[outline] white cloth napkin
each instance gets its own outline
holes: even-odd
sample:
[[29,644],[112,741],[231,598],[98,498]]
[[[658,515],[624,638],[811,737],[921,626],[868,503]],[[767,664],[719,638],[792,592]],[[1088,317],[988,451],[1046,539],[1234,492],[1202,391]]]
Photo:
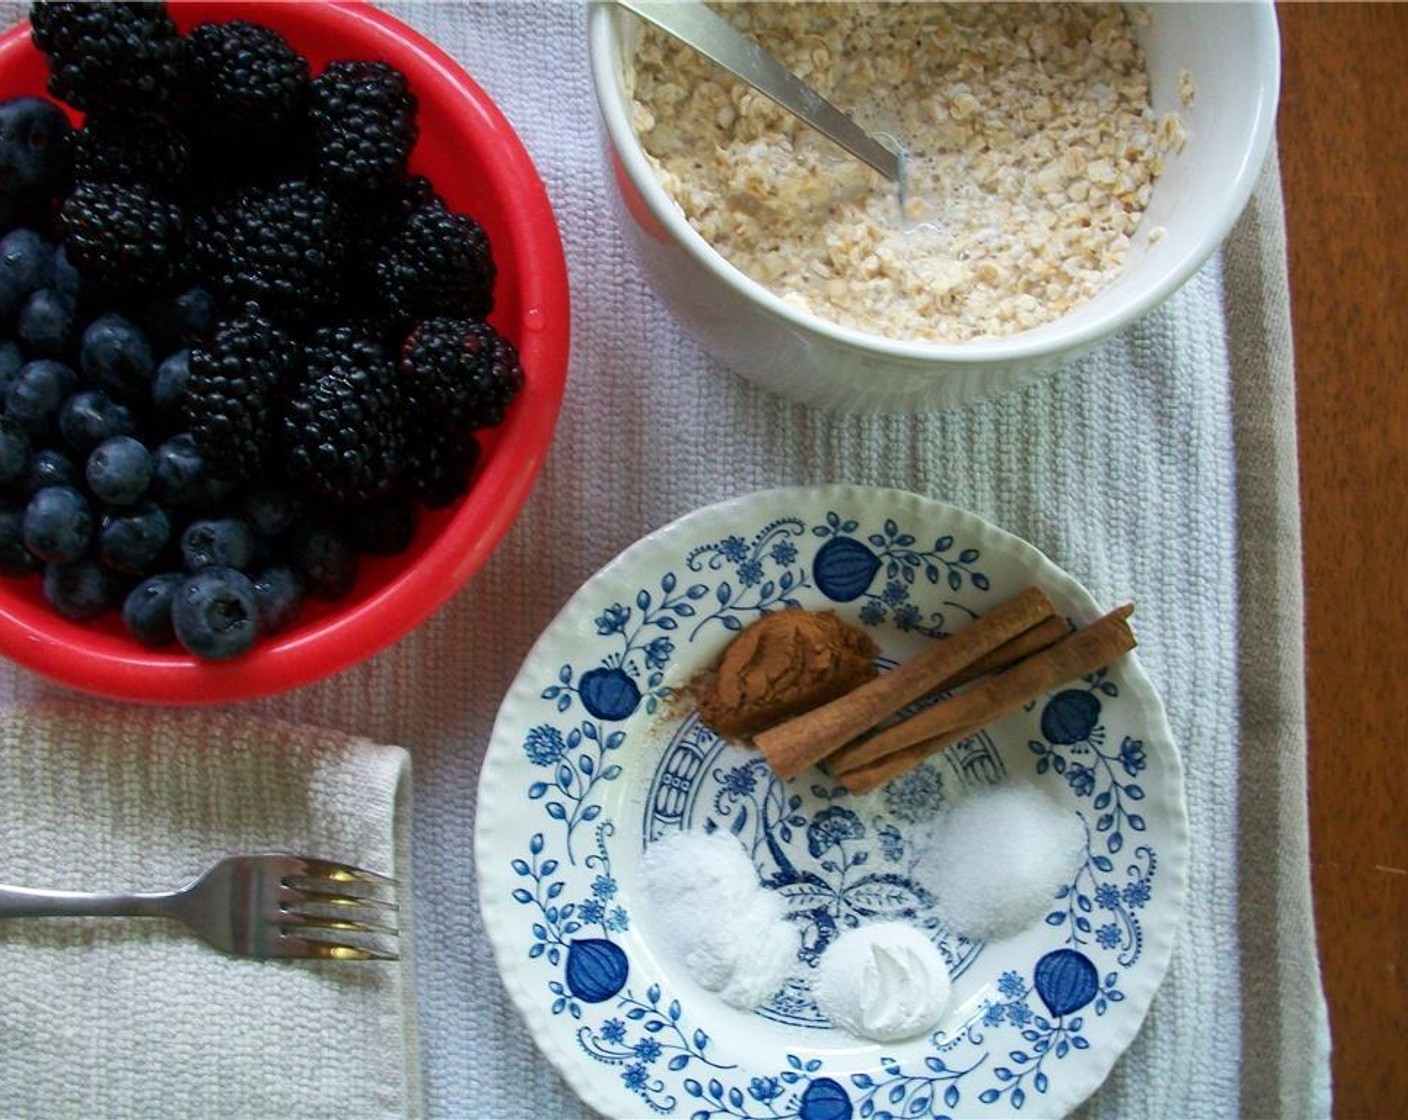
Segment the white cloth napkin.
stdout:
[[[0,1115],[11,1117],[399,1117],[419,1115],[419,1093],[411,961],[366,963],[259,961],[222,954],[168,919],[34,918],[0,922]],[[81,891],[178,888],[225,854],[280,850],[335,859],[409,878],[409,769],[407,752],[347,735],[243,716],[168,712],[79,703],[0,709],[0,797],[5,823],[0,855],[0,883]],[[403,891],[403,924],[409,924],[409,891]]]
[[[720,369],[683,333],[653,297],[625,250],[609,197],[585,52],[585,7],[569,3],[388,4],[457,59],[502,107],[527,144],[555,204],[572,280],[574,345],[567,397],[554,445],[533,497],[491,561],[459,595],[414,634],[367,663],[318,685],[249,706],[250,710],[402,744],[414,753],[418,996],[426,1114],[455,1120],[590,1116],[536,1049],[500,983],[480,925],[472,854],[473,810],[480,763],[499,701],[532,642],[582,580],[643,534],[698,506],[768,486],[835,481],[903,487],[961,505],[1036,544],[1104,602],[1138,601],[1142,663],[1160,690],[1186,763],[1192,835],[1189,909],[1167,978],[1140,1034],[1081,1113],[1100,1118],[1329,1115],[1328,1036],[1311,919],[1305,820],[1305,746],[1294,396],[1279,180],[1273,164],[1228,246],[1159,311],[1066,370],[1018,393],[948,413],[912,417],[835,417],[772,397]],[[0,699],[58,691],[22,671],[0,666]],[[74,1075],[94,1077],[92,1062],[78,1062]]]

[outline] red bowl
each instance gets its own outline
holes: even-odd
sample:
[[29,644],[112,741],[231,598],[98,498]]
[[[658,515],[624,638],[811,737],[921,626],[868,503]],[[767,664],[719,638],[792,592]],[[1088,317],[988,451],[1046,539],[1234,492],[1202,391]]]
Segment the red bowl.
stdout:
[[[420,138],[411,156],[412,169],[429,177],[450,207],[473,215],[488,233],[498,268],[492,323],[519,348],[526,383],[501,426],[484,434],[483,453],[468,495],[447,509],[425,513],[410,549],[394,558],[363,557],[358,583],[346,598],[334,603],[307,602],[294,626],[227,662],[204,662],[183,653],[148,650],[127,635],[115,611],[89,623],[72,623],[53,612],[43,600],[38,578],[0,578],[0,654],[72,688],[118,699],[176,705],[225,703],[293,689],[347,668],[400,639],[448,600],[484,563],[521,510],[548,450],[564,392],[569,344],[568,275],[553,213],[539,175],[511,125],[482,89],[446,53],[400,22],[362,3],[255,2],[196,0],[169,6],[179,27],[240,18],[272,26],[309,59],[315,72],[334,58],[383,59],[402,69],[419,101]],[[24,22],[0,37],[0,97],[45,93],[46,65]]]

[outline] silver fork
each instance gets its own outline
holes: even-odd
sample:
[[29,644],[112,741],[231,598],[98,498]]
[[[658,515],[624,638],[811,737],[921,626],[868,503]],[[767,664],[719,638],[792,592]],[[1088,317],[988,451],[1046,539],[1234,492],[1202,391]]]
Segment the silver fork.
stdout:
[[167,917],[177,919],[211,944],[233,954],[259,958],[303,958],[346,960],[397,960],[399,955],[389,947],[397,937],[395,879],[344,864],[315,858],[273,853],[225,857],[184,887],[168,892],[103,893],[46,890],[0,885],[0,918],[71,916]]

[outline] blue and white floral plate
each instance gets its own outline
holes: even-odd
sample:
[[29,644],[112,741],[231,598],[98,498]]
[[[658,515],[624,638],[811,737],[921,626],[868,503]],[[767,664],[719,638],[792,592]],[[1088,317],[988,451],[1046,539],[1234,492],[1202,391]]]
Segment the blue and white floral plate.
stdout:
[[[1180,761],[1155,692],[1133,655],[1055,692],[870,795],[854,798],[818,770],[780,783],[755,753],[721,741],[700,724],[682,689],[751,620],[790,605],[831,610],[871,631],[887,660],[902,660],[1029,585],[1040,585],[1073,622],[1088,623],[1102,612],[1075,581],[1026,543],[956,508],[900,491],[832,486],[764,491],[694,512],[631,546],[576,593],[531,651],[500,709],[479,784],[476,848],[482,912],[504,982],[541,1047],[587,1104],[611,1116],[828,1120],[1066,1114],[1097,1088],[1138,1030],[1168,963],[1184,897],[1187,829]],[[953,936],[934,918],[931,897],[914,877],[917,825],[988,783],[1035,781],[1081,817],[1087,836],[1087,859],[1029,928],[1000,942],[974,943]],[[638,867],[649,844],[685,829],[727,828],[749,848],[764,884],[785,895],[803,947],[788,983],[755,1013],[736,1010],[696,984],[652,922]],[[950,966],[955,988],[951,1007],[933,1034],[896,1044],[867,1043],[829,1026],[811,998],[810,979],[827,946],[844,928],[885,919],[905,919],[928,931]]]

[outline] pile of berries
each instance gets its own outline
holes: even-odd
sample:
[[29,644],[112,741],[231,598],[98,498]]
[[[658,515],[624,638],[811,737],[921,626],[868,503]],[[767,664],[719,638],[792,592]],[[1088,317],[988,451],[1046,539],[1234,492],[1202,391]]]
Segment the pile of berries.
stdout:
[[199,658],[230,658],[293,620],[305,596],[336,600],[355,584],[359,554],[395,554],[414,537],[420,509],[448,506],[467,491],[479,452],[475,433],[498,424],[524,381],[516,349],[489,324],[496,270],[488,240],[474,217],[453,211],[407,163],[417,137],[417,103],[404,75],[382,60],[338,60],[318,72],[273,29],[246,21],[207,23],[181,34],[162,3],[47,1],[31,8],[32,39],[49,61],[49,93],[86,116],[76,130],[56,101],[25,96],[0,103],[0,573],[40,577],[47,602],[65,617],[80,620],[117,608],[134,638],[152,647],[178,643]]

